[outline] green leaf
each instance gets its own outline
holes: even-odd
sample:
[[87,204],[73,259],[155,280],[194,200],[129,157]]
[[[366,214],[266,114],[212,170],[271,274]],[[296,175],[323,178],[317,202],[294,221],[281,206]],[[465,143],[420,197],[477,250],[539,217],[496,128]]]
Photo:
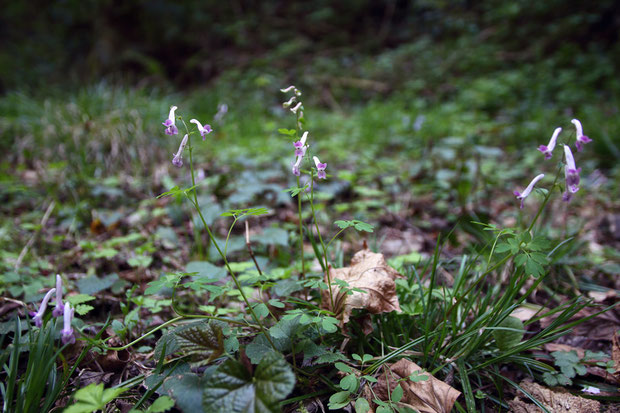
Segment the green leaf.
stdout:
[[392,390],[391,398],[392,402],[397,403],[402,399],[404,392],[403,394],[403,389],[399,383],[393,391]]
[[95,275],[91,275],[87,277],[78,280],[77,285],[78,289],[82,294],[93,295],[99,292],[107,289],[113,286],[115,282],[119,280],[118,274],[113,273],[101,278],[100,278]]
[[152,262],[153,261],[153,257],[152,256],[144,255],[137,255],[137,256],[130,258],[127,262],[131,267],[136,268],[148,268]]
[[514,347],[521,342],[525,332],[524,326],[521,320],[512,316],[508,316],[497,326],[511,330],[492,330],[492,334],[495,339],[497,345],[500,350],[506,351]]
[[165,412],[173,408],[175,404],[173,399],[167,396],[161,396],[151,404],[145,413],[160,413]]
[[246,346],[245,351],[247,356],[253,364],[258,364],[264,358],[271,353],[275,352],[273,348],[266,339],[264,335],[260,334],[261,335],[256,336],[252,342]]
[[337,331],[338,331],[338,326],[339,322],[340,321],[335,318],[331,317],[326,317],[322,319],[321,325],[323,329],[329,333],[333,333]]
[[147,284],[148,286],[145,291],[146,296],[147,295],[155,294],[165,288],[172,289],[178,281],[182,274],[166,274],[161,276],[158,280],[153,281]]
[[332,395],[329,399],[328,408],[331,410],[335,410],[340,409],[346,406],[351,402],[350,397],[351,393],[348,391],[341,391],[343,392],[338,392]]
[[82,316],[93,310],[94,308],[93,306],[84,304],[80,304],[80,305],[75,306],[75,311],[78,315]]
[[295,385],[295,376],[292,370],[280,354],[272,353],[261,361],[256,368],[253,377],[247,370],[244,365],[234,360],[228,360],[221,364],[213,374],[206,380],[203,397],[203,406],[206,412],[257,413],[280,412],[278,402],[286,397],[293,389]]
[[93,383],[77,391],[74,396],[75,404],[65,409],[63,413],[91,413],[96,411],[105,409],[106,404],[113,400],[128,389],[125,388],[118,388],[104,389],[104,385],[101,383],[97,385]]
[[269,213],[269,209],[262,207],[256,207],[258,208],[236,209],[232,209],[221,214],[221,216],[233,216],[239,218],[245,216],[255,216],[264,215]]
[[373,226],[362,221],[356,220],[338,220],[333,223],[342,229],[345,229],[353,226],[356,230],[366,232],[373,232],[374,229]]
[[503,253],[508,251],[511,250],[512,246],[507,243],[503,242],[499,243],[498,243],[495,248],[495,252],[499,253]]
[[182,352],[191,356],[195,361],[192,365],[197,366],[206,365],[223,353],[224,349],[222,329],[221,325],[213,320],[210,320],[175,332],[177,345]]
[[304,191],[308,188],[308,184],[305,185],[301,187],[291,187],[284,190],[283,192],[289,192],[291,195],[291,197],[295,197],[296,196],[300,193]]
[[358,413],[366,413],[370,410],[370,406],[368,401],[364,398],[358,398],[355,402],[355,412]]
[[73,306],[94,300],[96,298],[92,296],[87,294],[78,294],[76,295],[68,296],[64,299],[67,301]]
[[359,384],[359,382],[357,378],[354,374],[349,374],[342,378],[340,382],[340,387],[344,390],[346,390],[352,392],[356,392],[358,388]]
[[278,131],[280,134],[288,136],[292,136],[296,135],[297,131],[295,129],[291,129],[279,128]]
[[353,369],[349,366],[345,364],[340,362],[337,362],[333,365],[340,371],[346,373],[352,373],[353,371]]
[[345,229],[350,227],[354,225],[352,221],[351,221],[338,220],[333,223],[342,229]]
[[[516,266],[520,266],[524,264],[527,260],[527,255],[522,253],[521,253],[515,257],[514,262]],[[514,251],[513,254],[515,253]]]
[[187,196],[188,193],[194,189],[198,185],[194,185],[194,186],[184,189],[179,188],[179,186],[175,186],[168,191],[165,192],[157,196],[157,199],[164,197],[171,196],[179,197],[182,196]]
[[[175,400],[177,406],[182,412],[202,413],[207,410],[203,410],[203,390],[205,385],[206,379],[210,374],[207,373],[211,367],[205,372],[205,377],[200,377],[193,373],[178,373],[165,377],[159,391],[161,393],[165,393]],[[187,367],[187,364],[182,365]]]

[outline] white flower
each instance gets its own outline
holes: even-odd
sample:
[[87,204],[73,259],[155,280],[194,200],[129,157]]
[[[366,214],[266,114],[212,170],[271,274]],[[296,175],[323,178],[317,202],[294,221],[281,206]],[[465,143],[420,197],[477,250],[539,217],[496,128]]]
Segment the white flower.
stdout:
[[520,208],[522,209],[524,206],[524,200],[529,196],[537,182],[542,179],[545,175],[543,174],[539,174],[533,179],[522,193],[518,191],[514,191],[514,195],[518,198],[517,199],[521,200],[521,204]]

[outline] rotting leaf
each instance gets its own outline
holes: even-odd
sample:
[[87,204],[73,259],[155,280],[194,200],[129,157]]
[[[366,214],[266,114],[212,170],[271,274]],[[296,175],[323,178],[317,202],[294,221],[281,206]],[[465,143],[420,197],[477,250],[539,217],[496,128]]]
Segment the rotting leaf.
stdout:
[[[406,359],[402,359],[397,362],[387,367],[392,371],[387,374],[389,381],[389,389],[392,390],[396,389],[398,384],[402,387],[403,393],[398,405],[416,410],[421,413],[441,413],[450,412],[456,400],[462,393],[444,382],[437,379],[428,373],[423,373],[429,377],[429,380],[422,380],[415,382],[409,380],[409,376],[422,369],[414,363]],[[384,401],[388,401],[388,387],[386,381],[386,374],[379,375],[378,382],[373,389],[380,399]]]
[[[587,399],[573,395],[566,390],[559,388],[552,390],[531,381],[523,381],[518,385],[536,399],[547,409],[552,412],[557,412],[561,411],[566,412],[597,413],[601,410],[599,401]],[[529,399],[520,392],[513,400],[508,402],[511,411],[517,413],[526,413],[541,412],[540,408],[530,403]]]
[[[322,291],[324,305],[336,314],[344,323],[348,322],[353,308],[363,308],[374,314],[395,311],[401,311],[396,292],[395,280],[402,276],[394,269],[388,265],[383,255],[378,253],[374,253],[367,249],[358,252],[353,256],[350,267],[330,269],[330,275],[332,283],[332,292],[334,300],[333,309],[330,301],[329,290]],[[342,281],[347,283],[349,287],[341,287]],[[324,282],[328,282],[327,276]]]
[[181,352],[193,356],[194,361],[193,366],[199,366],[207,364],[222,354],[224,350],[223,335],[221,326],[209,320],[208,322],[203,323],[175,332],[176,338],[176,342]]

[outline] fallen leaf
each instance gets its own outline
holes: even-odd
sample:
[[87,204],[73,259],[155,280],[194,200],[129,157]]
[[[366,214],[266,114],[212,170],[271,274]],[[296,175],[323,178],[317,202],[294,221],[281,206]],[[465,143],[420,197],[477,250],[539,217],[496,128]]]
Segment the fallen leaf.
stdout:
[[[329,290],[322,290],[323,307],[332,311],[346,324],[349,320],[352,310],[356,308],[363,308],[374,314],[395,311],[401,311],[396,293],[395,279],[402,276],[394,269],[388,265],[383,255],[378,253],[374,253],[367,249],[363,249],[353,256],[350,267],[329,269],[333,299],[333,307]],[[339,286],[336,280],[341,280],[348,284],[348,289],[359,289],[365,292],[355,291],[347,294],[345,289]],[[325,282],[329,284],[329,280],[326,275]]]
[[561,351],[566,352],[575,351],[579,358],[584,358],[585,354],[585,350],[581,348],[576,347],[564,344],[549,343],[544,344],[544,349],[549,352]]
[[515,309],[510,315],[517,318],[523,322],[526,322],[538,315],[543,314],[549,310],[545,308],[535,305],[530,304],[526,304]]
[[[573,327],[573,336],[579,336],[586,337],[591,340],[595,340],[610,341],[614,334],[620,327],[620,307],[616,307],[597,315],[591,319],[584,322]],[[600,307],[586,307],[581,310],[572,317],[569,321],[574,321],[594,314],[600,311]],[[555,314],[540,320],[542,328],[546,328],[557,318],[558,314]]]
[[379,376],[378,381],[374,388],[374,392],[382,401],[388,401],[388,382],[390,391],[394,389],[397,385],[397,380],[404,379],[399,382],[404,391],[403,396],[398,405],[404,407],[409,407],[416,410],[421,413],[447,413],[451,411],[456,400],[461,393],[446,383],[437,379],[428,373],[422,373],[430,378],[427,380],[412,382],[408,377],[415,372],[421,372],[422,370],[418,365],[406,359],[402,359],[388,367],[390,371],[387,375],[390,379],[386,382],[386,374]]
[[[520,383],[520,387],[526,391],[540,402],[547,409],[552,412],[569,412],[592,413],[598,413],[600,409],[600,405],[599,401],[587,399],[573,395],[565,389],[559,388],[550,389],[540,385],[531,381],[524,381]],[[544,411],[535,405],[524,394],[518,394],[513,400],[508,402],[513,413],[536,413]]]

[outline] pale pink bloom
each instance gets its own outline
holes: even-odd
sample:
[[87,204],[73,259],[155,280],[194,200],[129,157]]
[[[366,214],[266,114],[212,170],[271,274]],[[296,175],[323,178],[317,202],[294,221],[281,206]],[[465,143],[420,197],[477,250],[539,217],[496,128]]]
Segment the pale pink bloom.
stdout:
[[575,125],[576,131],[576,147],[579,153],[583,150],[583,145],[588,143],[592,141],[589,137],[584,135],[582,125],[580,121],[576,119],[571,120],[571,122]]
[[178,151],[174,156],[172,162],[174,166],[181,167],[183,164],[182,157],[182,153],[187,143],[188,139],[188,134],[186,134],[183,139],[179,147]]
[[579,190],[580,176],[581,168],[577,168],[575,162],[571,149],[568,145],[564,145],[565,157],[566,164],[565,165],[565,172],[566,190],[563,195],[563,200],[567,202],[571,200],[573,194],[574,194]]
[[58,317],[62,316],[64,311],[64,307],[62,301],[62,291],[63,287],[62,283],[62,279],[59,274],[57,274],[56,279],[56,300],[55,307],[52,313],[53,317]]
[[165,133],[169,135],[175,135],[178,133],[178,129],[175,125],[175,111],[177,110],[177,106],[171,106],[168,119],[167,119],[162,123],[166,128]]
[[532,180],[522,193],[518,191],[514,191],[514,194],[521,202],[520,208],[522,209],[524,206],[524,200],[529,196],[537,182],[542,179],[545,175],[543,174],[539,174]]
[[212,132],[212,127],[208,124],[206,124],[203,128],[203,126],[199,121],[195,119],[191,119],[190,122],[196,124],[198,130],[201,135],[203,140],[207,139],[206,138],[206,135]]
[[314,155],[313,159],[318,172],[317,173],[317,177],[320,179],[326,179],[326,174],[325,170],[327,166],[327,163],[321,163],[318,157]]
[[545,155],[545,159],[551,159],[553,150],[555,148],[558,135],[561,133],[562,129],[563,128],[559,127],[554,130],[554,131],[552,136],[548,144],[549,145],[540,145],[538,149],[540,151]]
[[61,332],[61,340],[64,345],[71,344],[75,343],[76,339],[73,329],[71,325],[74,315],[74,310],[67,301],[64,307],[64,320],[63,328]]
[[49,301],[56,290],[54,287],[47,292],[42,301],[37,312],[31,312],[30,314],[33,318],[34,322],[37,327],[41,327],[43,322],[43,317],[47,307]]

